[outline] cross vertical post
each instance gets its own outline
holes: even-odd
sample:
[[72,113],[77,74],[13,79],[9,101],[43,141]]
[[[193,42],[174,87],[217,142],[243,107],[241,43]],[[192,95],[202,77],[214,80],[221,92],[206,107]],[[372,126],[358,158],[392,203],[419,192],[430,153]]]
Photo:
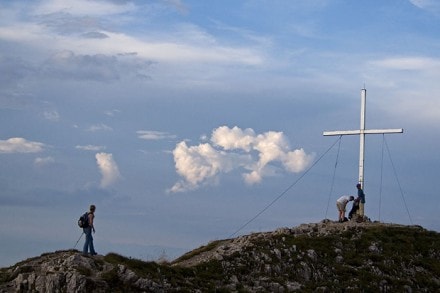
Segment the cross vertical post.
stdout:
[[359,174],[358,181],[360,185],[361,183],[361,188],[363,188],[364,176],[364,172],[365,150],[365,138],[366,116],[366,89],[362,89],[361,92],[361,98],[360,129],[360,145],[359,166]]
[[364,176],[365,148],[365,134],[380,134],[403,133],[403,128],[397,129],[372,129],[370,130],[366,129],[366,90],[365,88],[361,90],[361,102],[360,125],[360,130],[335,131],[327,131],[323,132],[323,136],[335,136],[340,135],[338,136],[349,135],[359,135],[360,139],[359,165],[359,175],[358,180],[361,185],[361,187],[363,190],[365,181]]

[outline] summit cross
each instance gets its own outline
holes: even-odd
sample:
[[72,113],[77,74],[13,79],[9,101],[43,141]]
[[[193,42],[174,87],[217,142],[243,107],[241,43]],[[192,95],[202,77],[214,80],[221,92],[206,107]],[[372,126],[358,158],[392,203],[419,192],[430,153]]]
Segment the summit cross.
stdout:
[[366,90],[365,88],[361,90],[361,97],[360,130],[335,131],[327,131],[323,132],[324,137],[325,136],[359,135],[360,139],[359,165],[359,176],[358,181],[361,185],[362,190],[364,186],[364,171],[365,151],[364,153],[365,147],[365,134],[382,134],[403,133],[403,129],[365,129],[366,125]]

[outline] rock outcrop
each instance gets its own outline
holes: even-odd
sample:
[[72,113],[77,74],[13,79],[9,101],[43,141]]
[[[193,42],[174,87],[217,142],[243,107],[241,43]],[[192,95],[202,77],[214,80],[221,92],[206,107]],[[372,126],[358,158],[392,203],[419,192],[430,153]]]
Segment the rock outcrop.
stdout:
[[330,292],[342,291],[357,292],[361,291],[382,292],[436,292],[440,286],[440,233],[426,230],[419,226],[408,226],[378,223],[336,223],[327,220],[314,224],[305,224],[292,228],[281,228],[271,232],[258,233],[213,242],[187,253],[171,263],[146,262],[121,256],[113,253],[103,256],[87,257],[77,251],[71,250],[48,253],[0,270],[0,292],[186,292],[203,292],[212,291],[235,292],[298,292],[307,291]]

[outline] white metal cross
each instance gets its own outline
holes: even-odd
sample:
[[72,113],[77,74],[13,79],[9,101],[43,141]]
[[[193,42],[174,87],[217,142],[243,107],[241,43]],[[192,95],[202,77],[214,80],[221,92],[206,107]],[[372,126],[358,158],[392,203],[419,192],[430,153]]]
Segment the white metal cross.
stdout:
[[360,128],[359,130],[337,131],[329,131],[323,132],[323,136],[350,135],[359,135],[360,139],[359,167],[359,179],[358,179],[362,189],[364,186],[364,171],[365,151],[364,153],[365,145],[365,134],[378,134],[399,133],[403,133],[403,129],[370,129],[372,130],[365,129],[366,123],[365,124],[366,118],[366,89],[361,89],[361,107]]

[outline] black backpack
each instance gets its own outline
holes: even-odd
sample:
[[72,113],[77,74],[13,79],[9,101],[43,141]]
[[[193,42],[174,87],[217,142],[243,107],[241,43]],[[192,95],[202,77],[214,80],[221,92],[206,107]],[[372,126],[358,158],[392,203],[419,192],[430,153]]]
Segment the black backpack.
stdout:
[[85,228],[89,227],[89,213],[87,212],[80,216],[80,217],[78,221],[78,226],[81,228]]

